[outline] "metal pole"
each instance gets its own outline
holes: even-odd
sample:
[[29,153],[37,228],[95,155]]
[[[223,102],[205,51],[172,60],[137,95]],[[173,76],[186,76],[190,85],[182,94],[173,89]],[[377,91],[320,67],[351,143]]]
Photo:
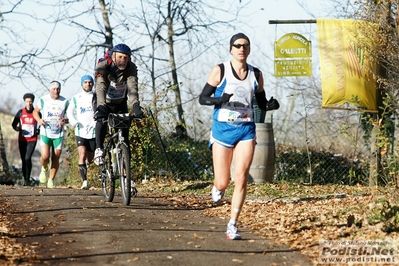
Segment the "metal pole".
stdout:
[[310,19],[312,20],[269,20],[269,24],[304,24],[314,23],[318,22],[314,19]]

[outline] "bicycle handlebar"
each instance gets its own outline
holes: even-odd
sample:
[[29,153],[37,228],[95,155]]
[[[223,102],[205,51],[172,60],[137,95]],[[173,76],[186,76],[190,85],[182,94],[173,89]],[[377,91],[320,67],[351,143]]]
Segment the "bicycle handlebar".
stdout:
[[[129,113],[111,113],[107,116],[109,117],[105,120],[104,118],[103,122],[104,124],[108,122],[109,127],[116,128],[120,127],[125,128],[129,127],[130,125],[128,126],[126,123],[128,119],[129,121],[129,123],[134,120],[136,121],[140,121],[142,118],[134,116]],[[111,118],[111,122],[110,120]]]

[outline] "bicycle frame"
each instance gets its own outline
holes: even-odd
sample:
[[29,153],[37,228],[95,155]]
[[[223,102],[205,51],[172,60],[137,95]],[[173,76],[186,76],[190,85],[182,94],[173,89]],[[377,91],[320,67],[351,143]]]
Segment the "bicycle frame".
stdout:
[[115,161],[112,162],[112,164],[116,164],[117,167],[113,166],[113,177],[114,179],[117,171],[117,170],[121,168],[120,161],[118,157],[120,151],[118,146],[120,145],[124,145],[127,147],[126,143],[124,142],[124,138],[122,135],[122,130],[118,128],[117,132],[116,132],[112,134],[112,128],[109,128],[110,137],[104,148],[104,152],[110,153],[112,157],[113,149],[117,149],[115,153]]
[[[131,196],[137,194],[137,190],[133,194],[131,187],[130,154],[129,147],[126,143],[122,132],[123,132],[122,128],[126,128],[130,125],[130,120],[133,118],[128,114],[110,114],[108,120],[103,122],[108,122],[109,136],[107,141],[104,146],[104,162],[100,169],[100,173],[103,193],[106,201],[110,202],[113,200],[115,188],[115,182],[119,177],[122,193],[122,197],[124,205],[129,205],[130,203]],[[128,116],[129,123],[126,123]]]

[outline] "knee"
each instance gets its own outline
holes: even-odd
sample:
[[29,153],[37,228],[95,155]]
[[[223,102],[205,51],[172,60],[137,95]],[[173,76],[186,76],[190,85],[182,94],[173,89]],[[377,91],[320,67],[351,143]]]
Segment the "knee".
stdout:
[[48,161],[50,158],[48,154],[42,154],[40,158],[41,161]]
[[52,157],[52,160],[59,160],[60,156],[61,156],[62,150],[57,150],[59,149],[55,150],[55,151]]
[[228,188],[230,181],[229,179],[225,180],[215,180],[214,184],[218,190],[224,190]]

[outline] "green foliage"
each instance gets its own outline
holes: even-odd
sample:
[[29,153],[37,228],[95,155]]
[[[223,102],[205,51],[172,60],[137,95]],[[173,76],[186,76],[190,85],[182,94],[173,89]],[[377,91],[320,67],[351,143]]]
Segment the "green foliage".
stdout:
[[[335,154],[325,151],[319,151],[309,150],[312,166],[313,184],[345,184],[347,185],[362,184],[366,178],[368,168],[368,164],[359,160],[354,160],[350,158],[347,158],[341,154]],[[277,150],[275,175],[277,176],[277,181],[285,181],[303,183],[309,182],[308,178],[310,170],[307,163],[308,159],[308,151],[295,148],[279,146]]]
[[[68,157],[67,158],[69,166],[67,169],[60,169],[59,173],[60,175],[57,174],[58,183],[69,186],[76,186],[80,187],[81,183],[82,183],[82,179],[80,175],[78,167],[79,163],[78,162],[78,157],[79,159],[78,153],[74,131],[74,129],[68,128],[64,141],[64,148],[63,152],[68,153]],[[100,182],[98,180],[98,174],[99,168],[93,163],[87,168],[87,180],[91,186],[100,186]]]
[[135,174],[142,177],[147,176],[151,177],[158,176],[168,176],[188,180],[199,179],[204,180],[212,178],[213,172],[211,155],[207,141],[197,141],[187,135],[185,128],[182,126],[177,127],[175,132],[162,136],[160,132],[160,129],[153,119],[146,119],[146,122],[143,121],[139,126],[133,126],[131,134],[131,142],[133,146],[133,155],[135,159],[132,165]]
[[154,125],[153,121],[150,119],[144,119],[138,122],[134,122],[130,128],[129,136],[131,153],[131,165],[133,176],[136,179],[140,177],[144,177],[148,176],[148,170],[149,172],[148,164],[151,159],[148,155],[149,152],[155,150],[157,147],[157,142],[155,136],[152,134],[150,134]]
[[172,170],[179,175],[179,178],[183,178],[187,180],[197,179],[202,180],[207,180],[213,177],[213,171],[211,155],[211,151],[209,150],[207,141],[196,141],[186,135],[179,136],[175,134],[172,134],[164,139],[167,153],[172,166]]
[[384,199],[380,199],[375,202],[377,206],[376,210],[372,212],[372,216],[368,217],[368,222],[370,225],[374,225],[378,223],[382,223],[383,225],[381,229],[384,232],[388,233],[395,232],[399,232],[399,207],[396,205],[392,205],[388,200]]
[[[396,103],[394,101],[392,96],[387,92],[382,99],[382,105],[380,106],[378,115],[367,113],[362,113],[362,127],[365,133],[364,136],[366,145],[375,145],[376,149],[376,155],[378,159],[378,183],[382,185],[387,185],[392,183],[396,183],[395,176],[397,175],[398,169],[399,158],[393,153],[395,128],[395,122],[392,118],[392,114],[394,113],[393,107]],[[373,129],[375,132],[375,140],[372,139],[372,135]]]
[[63,176],[63,177],[57,174],[58,175],[57,179],[63,181],[59,183],[64,183],[67,185],[77,185],[78,181],[80,182],[81,178],[78,169],[78,153],[77,149],[75,136],[74,131],[74,129],[68,127],[68,128],[64,136],[64,142],[63,153],[67,153],[68,155],[69,171],[67,175]]
[[367,147],[370,148],[370,143],[372,132],[373,127],[372,116],[370,113],[364,112],[361,115],[361,127],[364,133],[363,136],[364,142]]

